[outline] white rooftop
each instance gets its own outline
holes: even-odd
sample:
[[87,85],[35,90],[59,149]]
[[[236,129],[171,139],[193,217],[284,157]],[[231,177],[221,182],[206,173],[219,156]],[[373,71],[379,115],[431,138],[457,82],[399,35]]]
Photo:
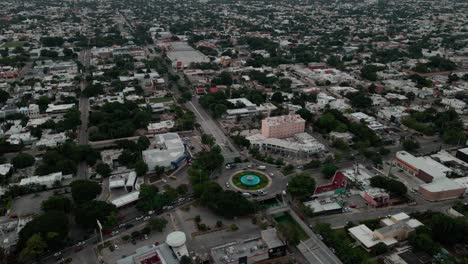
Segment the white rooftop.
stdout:
[[176,161],[185,156],[185,147],[183,143],[178,134],[174,133],[167,133],[155,135],[156,144],[158,148],[146,150],[142,152],[144,161],[146,162],[150,170],[153,170],[156,166],[169,167],[172,165],[172,162]]
[[138,191],[135,191],[131,192],[111,200],[112,201],[110,202],[118,208],[126,205],[136,201],[140,198],[139,197],[140,192]]

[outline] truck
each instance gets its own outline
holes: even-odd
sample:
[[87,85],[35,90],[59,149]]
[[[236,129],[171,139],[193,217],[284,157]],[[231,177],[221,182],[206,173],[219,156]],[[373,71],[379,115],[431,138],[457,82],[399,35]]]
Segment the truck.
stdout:
[[262,166],[264,165],[256,167],[260,170],[265,170],[266,168],[266,166]]

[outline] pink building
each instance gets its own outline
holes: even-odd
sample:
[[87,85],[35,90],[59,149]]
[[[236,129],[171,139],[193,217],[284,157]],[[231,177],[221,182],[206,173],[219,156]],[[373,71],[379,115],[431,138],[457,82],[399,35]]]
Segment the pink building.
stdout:
[[268,117],[262,120],[262,127],[261,131],[263,136],[267,138],[286,138],[294,136],[296,134],[304,132],[305,128],[305,120],[296,114],[292,115],[288,115],[272,117]]

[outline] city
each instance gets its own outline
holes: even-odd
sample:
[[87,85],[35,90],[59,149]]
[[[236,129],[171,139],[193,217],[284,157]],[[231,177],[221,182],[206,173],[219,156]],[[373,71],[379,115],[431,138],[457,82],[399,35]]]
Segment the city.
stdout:
[[4,0],[0,2],[0,264],[32,263],[205,264],[299,263],[303,264],[410,263],[468,263],[468,0],[335,0],[274,1],[256,0],[98,0]]

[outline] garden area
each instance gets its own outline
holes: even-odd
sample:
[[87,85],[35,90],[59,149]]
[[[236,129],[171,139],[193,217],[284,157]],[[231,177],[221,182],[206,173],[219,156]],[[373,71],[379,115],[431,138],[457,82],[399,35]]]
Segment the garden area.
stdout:
[[259,190],[263,189],[269,185],[270,179],[264,174],[258,171],[249,171],[245,170],[247,171],[242,171],[238,172],[232,176],[231,181],[234,186],[240,189],[245,190],[251,191],[255,190]]

